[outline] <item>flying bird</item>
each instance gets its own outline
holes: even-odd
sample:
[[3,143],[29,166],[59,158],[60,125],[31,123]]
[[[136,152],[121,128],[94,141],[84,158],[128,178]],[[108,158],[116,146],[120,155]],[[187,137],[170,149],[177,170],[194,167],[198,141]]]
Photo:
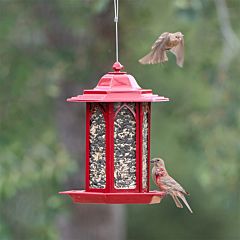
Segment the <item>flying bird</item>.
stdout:
[[185,36],[180,32],[173,33],[165,32],[160,35],[160,36],[155,42],[152,46],[150,53],[149,53],[138,61],[142,64],[151,64],[162,63],[168,61],[168,58],[166,53],[167,51],[171,51],[176,57],[176,62],[178,66],[183,67],[184,59],[184,40],[183,36]]
[[191,213],[193,213],[184,195],[189,195],[189,193],[185,191],[183,187],[170,176],[169,175],[165,167],[164,161],[160,158],[155,158],[150,161],[154,164],[154,165],[152,169],[152,177],[154,181],[154,182],[160,189],[160,190],[165,192],[165,193],[170,195],[173,199],[175,203],[178,208],[183,208],[182,204],[178,198],[180,198],[184,203],[187,207]]

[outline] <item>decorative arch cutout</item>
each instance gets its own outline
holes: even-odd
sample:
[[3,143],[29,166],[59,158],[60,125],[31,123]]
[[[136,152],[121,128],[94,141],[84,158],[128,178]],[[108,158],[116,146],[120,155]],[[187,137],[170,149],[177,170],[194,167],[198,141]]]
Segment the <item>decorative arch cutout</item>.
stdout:
[[136,189],[136,123],[135,114],[130,107],[124,104],[117,110],[115,117],[114,124],[114,185],[115,189]]
[[115,113],[115,118],[119,112],[120,111],[125,107],[126,108],[131,112],[134,117],[135,118],[136,118],[135,107],[136,109],[136,104],[134,103],[122,103],[124,104],[119,103],[115,103],[114,105]]

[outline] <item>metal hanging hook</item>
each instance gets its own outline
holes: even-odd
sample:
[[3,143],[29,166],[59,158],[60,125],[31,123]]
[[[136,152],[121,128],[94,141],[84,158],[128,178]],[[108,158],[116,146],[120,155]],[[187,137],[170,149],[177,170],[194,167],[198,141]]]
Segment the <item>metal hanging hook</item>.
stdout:
[[115,41],[116,47],[116,62],[118,62],[119,58],[119,48],[118,44],[119,46],[118,41],[118,22],[119,6],[119,2],[118,0],[114,0],[114,14],[115,30],[115,39],[116,43]]

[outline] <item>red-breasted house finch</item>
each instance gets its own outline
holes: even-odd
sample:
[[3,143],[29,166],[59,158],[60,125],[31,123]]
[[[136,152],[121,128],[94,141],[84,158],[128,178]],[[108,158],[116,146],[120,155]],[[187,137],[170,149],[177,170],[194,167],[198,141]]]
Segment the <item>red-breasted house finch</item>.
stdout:
[[151,52],[139,60],[140,63],[145,64],[149,64],[162,63],[168,61],[168,58],[166,52],[168,50],[172,52],[176,57],[176,62],[178,66],[182,67],[184,62],[184,40],[183,36],[185,36],[180,32],[173,33],[165,32],[160,35],[160,36],[155,42],[152,46],[151,51]]
[[179,197],[184,203],[187,207],[191,213],[193,213],[184,195],[189,195],[189,193],[185,191],[183,187],[170,176],[169,175],[165,167],[164,161],[160,158],[155,158],[151,160],[151,161],[154,165],[152,169],[152,175],[154,182],[160,189],[160,190],[165,192],[170,195],[173,199],[175,203],[178,208],[183,208],[182,204],[181,203],[178,198]]

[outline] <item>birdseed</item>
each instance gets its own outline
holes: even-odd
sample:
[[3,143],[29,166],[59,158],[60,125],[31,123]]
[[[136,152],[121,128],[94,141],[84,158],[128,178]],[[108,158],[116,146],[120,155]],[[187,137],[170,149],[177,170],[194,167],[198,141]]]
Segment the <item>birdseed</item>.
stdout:
[[129,109],[130,107],[133,112],[135,112],[136,103],[114,103],[114,109],[117,114],[114,121],[114,178],[115,188],[120,189],[136,189],[136,123],[135,118],[133,114]]
[[90,129],[90,147],[89,156],[90,162],[89,160],[90,165],[89,170],[90,168],[90,187],[93,188],[105,188],[106,186],[106,160],[105,151],[106,147],[105,144],[106,128],[104,116],[100,107],[95,104],[91,104],[91,108]]

